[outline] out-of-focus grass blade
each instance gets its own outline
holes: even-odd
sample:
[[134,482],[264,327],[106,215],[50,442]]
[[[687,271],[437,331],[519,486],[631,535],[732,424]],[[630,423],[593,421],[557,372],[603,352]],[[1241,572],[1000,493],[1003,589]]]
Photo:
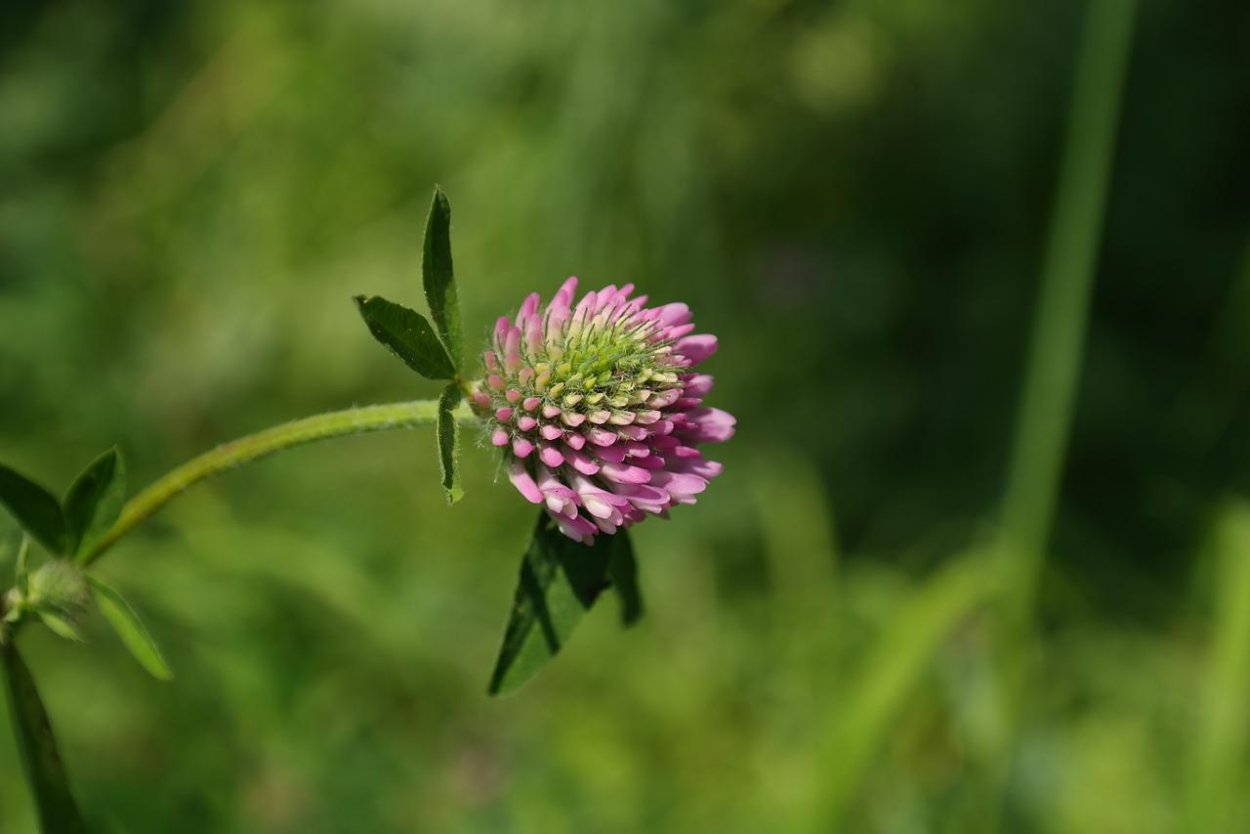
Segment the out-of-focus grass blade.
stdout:
[[136,660],[149,674],[160,680],[172,680],[173,674],[154,639],[138,615],[121,594],[97,577],[88,575],[87,580],[101,613]]
[[836,516],[831,497],[815,463],[785,446],[770,447],[746,480],[753,485],[762,544],[768,561],[769,584],[782,621],[797,639],[787,639],[785,649],[801,667],[819,663],[819,659],[803,653],[814,648],[818,645],[801,637],[812,628],[835,628],[837,577],[839,558],[836,529]]
[[119,515],[125,499],[125,478],[124,465],[118,450],[114,448],[104,453],[89,465],[76,479],[67,493],[64,503],[64,512],[69,540],[66,555],[71,556],[89,547],[100,534],[109,529]]
[[0,645],[0,659],[11,716],[20,756],[33,797],[43,834],[79,834],[88,831],[70,791],[68,780],[46,711],[28,669],[11,640]]
[[860,669],[846,678],[855,682],[841,709],[833,711],[821,752],[821,778],[825,785],[820,819],[828,830],[837,830],[848,801],[882,743],[890,725],[938,649],[955,628],[996,592],[998,574],[985,553],[974,552],[960,557],[920,588],[897,614]]
[[449,504],[454,504],[464,496],[458,472],[458,430],[454,410],[461,398],[462,392],[458,384],[452,383],[445,388],[440,397],[436,430],[443,487]]
[[462,336],[457,289],[454,277],[450,237],[450,207],[448,199],[440,188],[436,186],[426,226],[423,251],[423,276],[424,290],[432,317],[456,369],[460,369],[462,362]]
[[1123,90],[1131,52],[1138,0],[1103,0],[1087,4],[1067,122],[1054,207],[1051,216],[1021,398],[1017,414],[1001,510],[999,553],[1000,568],[1006,573],[998,654],[1005,691],[1006,727],[986,769],[991,817],[1004,809],[1019,721],[1027,699],[1028,653],[1024,648],[1032,638],[1033,610],[1059,496],[1072,427],[1114,159]]
[[66,523],[60,503],[52,494],[10,468],[0,465],[0,503],[8,508],[22,528],[54,554],[64,554],[68,540]]
[[542,512],[529,547],[523,558],[512,610],[488,691],[493,695],[515,690],[531,678],[560,651],[583,616],[609,584],[609,566],[615,547],[612,536],[599,535],[592,546],[585,546],[566,537],[559,531],[546,512]]
[[1021,606],[1029,605],[1052,521],[1072,424],[1113,160],[1121,97],[1129,59],[1137,0],[1107,0],[1089,4],[1071,103],[1054,210],[1051,220],[1021,402],[1017,419],[1002,511],[1003,534],[1011,546],[1002,552],[1020,563]]
[[1237,823],[1238,804],[1244,808],[1246,733],[1250,725],[1250,506],[1239,502],[1224,509],[1217,522],[1211,555],[1216,559],[1215,582],[1216,593],[1211,652],[1193,739],[1187,787],[1184,831],[1195,834],[1244,830]]

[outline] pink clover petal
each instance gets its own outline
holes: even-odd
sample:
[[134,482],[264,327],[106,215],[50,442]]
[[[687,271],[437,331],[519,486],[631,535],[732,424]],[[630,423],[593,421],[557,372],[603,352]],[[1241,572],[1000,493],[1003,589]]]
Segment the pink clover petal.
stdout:
[[677,341],[674,347],[675,352],[690,359],[692,363],[699,363],[714,354],[718,347],[718,341],[715,336],[706,334],[687,336]]
[[642,484],[649,482],[652,478],[652,473],[645,469],[630,464],[606,462],[601,466],[602,475],[610,480],[620,483]]
[[615,446],[599,448],[594,451],[594,455],[601,461],[606,461],[616,463],[623,462],[626,456],[626,450],[624,446]]
[[578,472],[584,475],[596,475],[600,470],[600,465],[585,454],[574,450],[564,452],[564,459]]
[[609,535],[613,534],[623,525],[624,521],[623,516],[617,511],[614,517],[605,518],[593,517],[592,521],[602,533]]
[[563,465],[564,461],[563,453],[558,449],[547,444],[543,444],[540,450],[540,458],[547,466],[556,467]]
[[633,441],[640,441],[644,440],[650,435],[650,431],[646,428],[642,426],[621,426],[618,430],[619,434]]
[[619,437],[616,433],[602,429],[598,427],[591,427],[586,434],[591,443],[597,446],[606,447],[613,445]]
[[540,467],[537,483],[549,511],[553,514],[562,515],[569,518],[576,516],[578,512],[579,498],[574,490],[558,481],[546,467]]
[[526,500],[536,504],[542,503],[544,495],[522,463],[516,462],[508,470],[509,479]]
[[687,304],[678,302],[676,303],[671,303],[655,309],[657,310],[656,319],[665,326],[681,325],[689,321],[691,317],[691,312]]
[[[543,331],[542,324],[538,318],[531,318],[526,322],[525,335],[525,349],[530,354],[536,354],[541,350],[543,342]],[[532,369],[526,369],[531,371],[532,375]]]
[[555,514],[551,516],[563,534],[572,539],[586,545],[591,545],[598,528],[595,525],[580,515],[569,517],[559,514]]
[[662,409],[667,408],[681,396],[681,390],[674,388],[654,394],[648,401],[647,404],[651,409]]
[[693,434],[696,442],[723,442],[731,438],[735,434],[736,418],[719,408],[701,408],[689,412],[689,418],[693,421],[695,428]]
[[707,486],[707,480],[692,474],[668,472],[661,472],[653,474],[653,482],[662,488],[666,489],[674,501],[681,503],[693,503],[693,497],[703,492]]
[[723,465],[718,462],[707,460],[700,456],[691,458],[681,458],[670,467],[670,471],[682,473],[691,473],[707,480],[717,477],[723,472]]

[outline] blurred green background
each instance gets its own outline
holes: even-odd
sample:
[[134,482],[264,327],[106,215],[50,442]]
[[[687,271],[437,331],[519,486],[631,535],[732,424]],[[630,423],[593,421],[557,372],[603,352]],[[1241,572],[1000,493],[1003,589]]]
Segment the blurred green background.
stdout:
[[[300,450],[196,489],[115,550],[101,570],[145,613],[179,675],[169,686],[147,678],[97,619],[83,648],[33,628],[21,641],[55,721],[77,794],[105,830],[124,832],[1128,832],[1249,831],[1250,572],[1250,324],[1250,7],[1236,0],[1144,0],[1139,9],[1111,0],[1134,38],[1122,98],[1080,112],[1071,135],[1119,120],[1103,227],[1085,225],[1096,244],[1091,318],[1055,316],[1075,333],[1076,405],[1038,424],[1061,435],[1052,445],[1015,432],[1052,219],[1070,208],[1057,186],[1088,3],[745,0],[328,2],[11,0],[0,11],[0,460],[58,489],[101,449],[120,443],[136,487],[216,442],[312,411],[437,393],[373,343],[349,300],[363,291],[418,305],[421,228],[433,183],[448,190],[466,331],[483,343],[492,318],[575,273],[592,283],[635,281],[656,300],[685,300],[721,342],[714,402],[739,416],[739,435],[718,453],[727,468],[697,507],[636,529],[649,616],[623,633],[608,601],[542,676],[510,699],[484,696],[532,515],[479,443],[465,451],[466,500],[444,506],[430,431],[354,438]],[[1017,477],[1013,442],[1059,474],[1053,526],[1043,498],[1016,506],[1050,530],[1038,578],[996,532],[1007,484]],[[0,832],[35,830],[10,737],[0,733]],[[1094,63],[1115,51],[1093,41]]]

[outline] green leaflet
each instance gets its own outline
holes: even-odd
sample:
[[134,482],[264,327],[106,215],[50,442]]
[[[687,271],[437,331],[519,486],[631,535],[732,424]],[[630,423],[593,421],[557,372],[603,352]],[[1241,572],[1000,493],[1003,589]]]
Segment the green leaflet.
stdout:
[[49,630],[60,637],[77,642],[85,642],[72,620],[59,612],[51,609],[36,608],[35,613]]
[[60,554],[66,551],[68,542],[67,526],[60,504],[54,496],[41,487],[8,467],[0,465],[0,503],[8,509],[23,529],[53,553]]
[[424,240],[422,269],[424,289],[429,309],[455,369],[462,367],[462,336],[457,289],[454,278],[450,238],[450,205],[442,189],[436,185],[427,221]]
[[362,316],[374,337],[388,348],[415,372],[430,379],[447,380],[455,377],[456,371],[451,359],[426,319],[415,311],[377,296],[370,297],[356,296],[355,300]]
[[88,575],[87,581],[91,588],[92,594],[102,614],[137,661],[149,674],[160,680],[172,680],[173,674],[155,641],[135,611],[120,593],[97,577]]
[[644,605],[638,581],[638,568],[631,540],[625,530],[620,530],[612,537],[614,546],[608,567],[608,577],[621,605],[621,625],[629,628],[640,620],[644,612]]
[[25,533],[20,529],[14,529],[0,532],[0,588],[7,587],[10,582],[15,581],[18,566],[19,558],[26,540]]
[[[585,546],[564,536],[544,511],[540,516],[529,547],[523,558],[512,610],[488,690],[491,695],[513,691],[525,683],[559,652],[584,614],[611,583],[612,563],[617,554],[627,552],[627,556],[621,557],[619,572],[628,582],[628,564],[632,562],[632,553],[625,530],[612,536],[599,535],[592,546]],[[639,599],[633,612],[642,612]],[[623,600],[629,598],[629,593],[622,591]],[[636,583],[630,583],[636,595]]]
[[436,428],[443,485],[449,505],[458,501],[464,496],[458,472],[458,429],[453,411],[461,399],[462,393],[458,385],[453,383],[445,388],[440,397],[437,424]]
[[101,455],[80,474],[67,493],[64,503],[64,515],[67,526],[67,555],[72,556],[90,547],[98,537],[108,530],[118,517],[125,499],[125,477],[124,464],[118,451],[115,447]]

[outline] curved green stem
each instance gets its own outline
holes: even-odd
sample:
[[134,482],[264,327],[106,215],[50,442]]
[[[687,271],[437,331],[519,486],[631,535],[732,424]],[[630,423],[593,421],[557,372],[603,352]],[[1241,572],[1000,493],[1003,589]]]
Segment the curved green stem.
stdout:
[[[228,442],[177,467],[139,493],[124,506],[116,523],[94,546],[80,555],[79,560],[85,566],[91,564],[120,539],[178,495],[193,485],[220,473],[283,450],[320,440],[350,435],[433,424],[437,420],[438,402],[431,400],[356,407],[297,420]],[[471,418],[466,406],[457,411],[457,420]]]

